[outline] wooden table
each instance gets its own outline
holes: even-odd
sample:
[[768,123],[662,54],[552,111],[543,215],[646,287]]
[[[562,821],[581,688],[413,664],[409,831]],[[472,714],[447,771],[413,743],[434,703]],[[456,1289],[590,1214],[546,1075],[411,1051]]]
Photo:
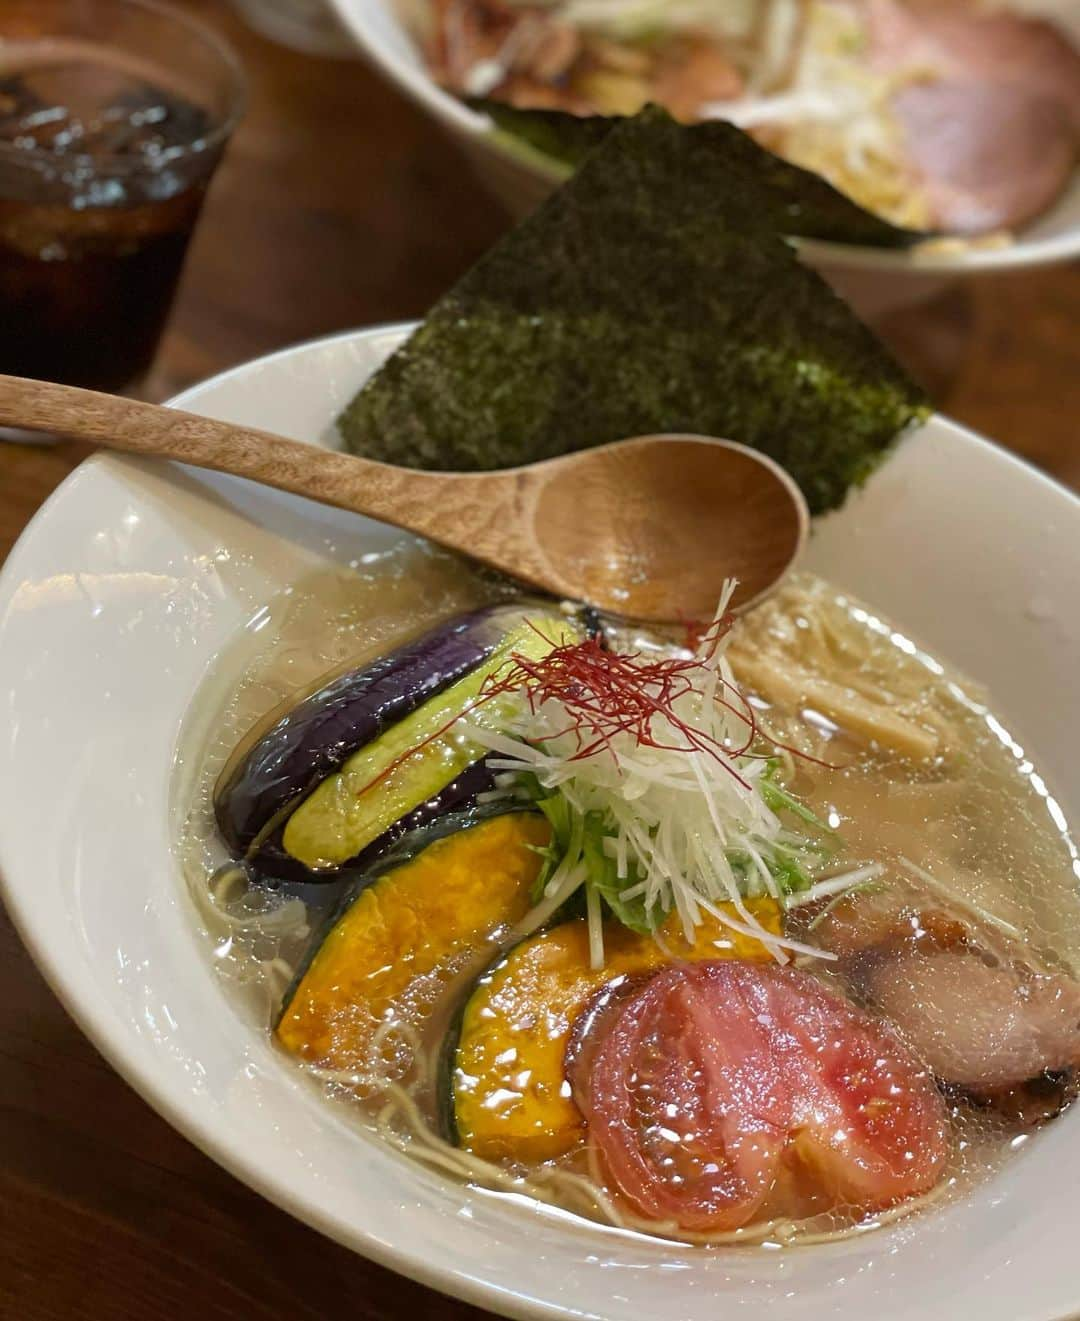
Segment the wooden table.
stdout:
[[[482,1314],[400,1279],[326,1241],[247,1190],[172,1131],[102,1062],[48,991],[5,918],[0,920],[0,1315],[13,1321],[152,1321],[262,1319],[478,1317]],[[359,64],[312,59],[276,48],[248,32],[214,0],[189,0],[189,7],[220,27],[242,53],[251,78],[251,107],[209,201],[159,364],[158,383],[183,384],[275,347],[347,327],[416,316],[505,228],[505,218],[472,181],[459,157],[430,122]],[[1080,268],[986,279],[886,328],[895,345],[935,386],[942,409],[1000,440],[1072,485],[1080,487]],[[85,455],[80,446],[0,447],[0,560],[39,504]]]

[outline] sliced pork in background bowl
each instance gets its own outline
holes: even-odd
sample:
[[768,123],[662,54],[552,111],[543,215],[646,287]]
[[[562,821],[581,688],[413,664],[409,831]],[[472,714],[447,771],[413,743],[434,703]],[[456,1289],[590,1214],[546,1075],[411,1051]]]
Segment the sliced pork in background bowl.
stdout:
[[495,127],[488,117],[469,108],[464,98],[481,95],[523,107],[556,108],[579,114],[631,114],[649,99],[665,103],[679,118],[730,118],[778,153],[819,172],[866,207],[902,225],[939,232],[933,242],[900,251],[802,239],[805,255],[867,316],[931,294],[957,276],[1062,261],[1080,255],[1080,50],[1076,14],[1062,0],[859,0],[771,0],[765,5],[566,0],[545,4],[519,4],[514,0],[333,0],[341,16],[373,63],[458,137],[489,188],[519,216],[535,207],[565,175],[568,167]]

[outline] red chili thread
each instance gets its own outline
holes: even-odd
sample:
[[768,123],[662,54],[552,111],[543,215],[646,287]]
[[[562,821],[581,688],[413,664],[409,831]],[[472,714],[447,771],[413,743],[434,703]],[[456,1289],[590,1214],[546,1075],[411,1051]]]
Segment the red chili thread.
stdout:
[[694,619],[684,613],[680,612],[677,618],[683,631],[683,646],[688,650],[696,653],[706,633],[711,625],[705,621],[698,619]]
[[[578,746],[570,761],[584,760],[606,749],[617,759],[612,742],[618,734],[629,734],[638,746],[677,752],[705,752],[725,768],[744,788],[752,787],[731,764],[733,759],[747,754],[760,733],[754,708],[736,686],[719,676],[720,689],[732,691],[742,705],[737,706],[716,692],[713,699],[746,725],[747,737],[739,748],[730,748],[680,719],[674,704],[689,694],[702,695],[692,676],[701,674],[735,620],[732,615],[716,620],[702,637],[705,658],[645,660],[640,652],[620,653],[607,650],[596,635],[577,642],[557,645],[529,621],[529,626],[552,650],[539,660],[512,651],[505,666],[486,678],[474,702],[416,745],[401,754],[356,793],[358,798],[387,778],[402,763],[447,733],[455,724],[486,703],[511,691],[521,691],[533,715],[548,701],[558,700],[567,712],[567,724],[551,737],[575,735]],[[661,741],[654,732],[654,723],[661,717],[685,740],[684,744]],[[830,766],[787,745],[775,744],[799,758]]]

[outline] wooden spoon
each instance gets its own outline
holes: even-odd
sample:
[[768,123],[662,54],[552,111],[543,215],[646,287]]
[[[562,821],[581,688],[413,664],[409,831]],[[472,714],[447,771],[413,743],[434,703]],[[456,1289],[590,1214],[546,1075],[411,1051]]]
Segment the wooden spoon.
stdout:
[[0,425],[53,432],[136,454],[167,458],[240,476],[408,529],[553,595],[583,600],[628,618],[660,622],[711,617],[726,577],[740,580],[734,604],[743,608],[772,589],[787,571],[805,541],[810,520],[804,498],[790,477],[774,461],[742,445],[692,436],[650,436],[621,441],[515,469],[477,473],[445,473],[402,469],[169,408],[65,386],[0,375]]

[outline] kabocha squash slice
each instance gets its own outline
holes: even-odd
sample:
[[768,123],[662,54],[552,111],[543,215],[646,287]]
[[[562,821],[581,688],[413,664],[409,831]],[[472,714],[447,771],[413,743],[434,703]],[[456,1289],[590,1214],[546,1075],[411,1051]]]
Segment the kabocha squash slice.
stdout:
[[[458,1143],[482,1158],[533,1163],[561,1156],[584,1137],[584,1122],[570,1095],[563,1064],[572,1026],[594,993],[620,976],[650,971],[672,961],[729,958],[768,960],[773,956],[764,944],[707,916],[692,945],[688,943],[674,914],[656,938],[615,926],[605,930],[605,967],[592,970],[586,921],[572,920],[522,942],[479,980],[460,1017],[457,1038],[446,1054],[444,1087],[449,1095],[448,1128]],[[747,906],[765,930],[780,934],[780,909],[772,900],[749,901]]]
[[[546,820],[537,813],[488,808],[452,817],[410,835],[356,887],[325,926],[310,955],[287,992],[275,1030],[280,1045],[310,1063],[333,1070],[369,1072],[374,1034],[381,1024],[394,1022],[408,1029],[419,1029],[453,978],[490,961],[495,951],[492,938],[521,918],[530,908],[530,891],[542,864],[541,851],[551,835]],[[392,1065],[395,1043],[389,1043],[384,1062]]]

